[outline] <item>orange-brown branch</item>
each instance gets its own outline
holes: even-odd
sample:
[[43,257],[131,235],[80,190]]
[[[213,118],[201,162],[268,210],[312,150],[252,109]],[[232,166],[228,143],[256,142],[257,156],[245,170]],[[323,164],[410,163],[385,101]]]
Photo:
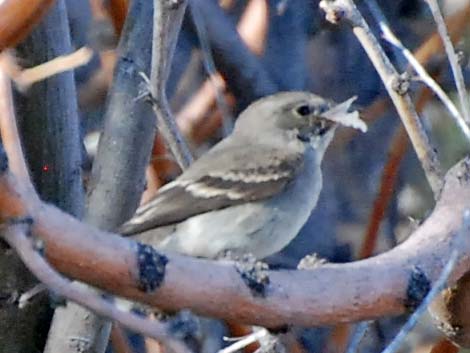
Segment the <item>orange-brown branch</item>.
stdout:
[[28,0],[24,1],[16,0],[5,0],[0,3],[0,51],[1,51],[8,47],[13,47],[22,41],[41,20],[50,7],[54,4],[54,0]]
[[[0,176],[0,220],[4,222],[17,217],[31,216],[33,220],[33,233],[45,242],[45,256],[55,268],[67,276],[96,286],[113,293],[168,310],[188,308],[200,314],[269,327],[278,327],[285,324],[305,326],[327,325],[336,323],[374,318],[405,312],[412,270],[416,266],[423,270],[430,282],[436,279],[454,246],[452,240],[462,225],[462,212],[470,207],[470,159],[460,163],[447,175],[444,190],[432,214],[413,234],[407,241],[387,253],[361,261],[345,264],[327,264],[310,271],[269,271],[270,283],[265,297],[254,297],[233,266],[229,264],[174,255],[170,256],[163,285],[154,292],[146,293],[139,289],[139,278],[136,243],[112,234],[100,231],[75,219],[52,206],[40,202],[29,189],[20,183],[7,171]],[[463,255],[452,275],[452,280],[457,279],[470,268],[470,243],[462,246]]]

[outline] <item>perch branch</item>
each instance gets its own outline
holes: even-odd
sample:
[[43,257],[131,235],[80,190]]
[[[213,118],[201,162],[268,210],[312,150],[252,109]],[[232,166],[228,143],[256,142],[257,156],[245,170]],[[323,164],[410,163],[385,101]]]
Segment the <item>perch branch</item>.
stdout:
[[440,275],[427,295],[419,306],[410,317],[395,337],[382,353],[395,353],[399,348],[404,339],[417,323],[432,302],[436,297],[446,286],[447,281],[455,266],[461,251],[461,242],[464,237],[467,236],[470,230],[470,210],[464,210],[463,217],[462,227],[458,233],[458,235],[454,241],[453,250],[452,250],[448,260]]
[[[361,261],[345,264],[325,264],[313,270],[279,271],[268,271],[270,283],[266,289],[266,297],[255,297],[246,286],[232,263],[223,263],[174,255],[169,256],[164,279],[157,291],[143,292],[141,285],[143,278],[138,266],[139,248],[133,241],[99,230],[68,215],[53,206],[41,202],[7,170],[5,155],[0,160],[1,172],[0,179],[0,221],[6,221],[20,217],[30,217],[33,221],[31,232],[44,242],[45,255],[50,264],[67,277],[82,281],[118,295],[171,311],[188,308],[199,314],[268,327],[277,327],[287,324],[303,326],[316,326],[371,319],[383,316],[403,313],[421,301],[426,293],[416,296],[416,288],[429,285],[438,278],[453,248],[453,239],[462,226],[461,213],[470,207],[470,159],[463,160],[448,172],[441,195],[432,214],[404,243],[384,254]],[[470,269],[470,240],[464,239],[462,254],[451,276],[453,282]],[[412,275],[415,267],[422,269],[423,275],[419,281]]]
[[31,238],[25,225],[18,224],[7,227],[3,237],[10,246],[16,250],[23,261],[36,277],[46,284],[48,289],[93,311],[97,314],[117,321],[132,330],[156,339],[171,347],[177,352],[183,352],[187,351],[181,343],[171,336],[167,327],[163,324],[156,320],[150,320],[131,312],[120,310],[110,301],[101,296],[97,293],[85,287],[80,287],[75,283],[68,280],[55,271],[40,254],[41,249],[36,249],[34,243],[34,239]]

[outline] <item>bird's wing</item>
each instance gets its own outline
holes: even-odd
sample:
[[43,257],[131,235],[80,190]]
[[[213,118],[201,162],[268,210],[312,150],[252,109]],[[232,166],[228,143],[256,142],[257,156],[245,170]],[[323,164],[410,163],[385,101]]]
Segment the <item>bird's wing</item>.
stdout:
[[300,171],[303,167],[303,155],[285,149],[263,146],[256,147],[246,145],[235,148],[221,148],[210,151],[198,160],[184,173],[180,177],[164,186],[152,200],[138,209],[132,219],[122,225],[119,230],[121,234],[136,234],[157,227],[173,224],[184,220],[192,216],[250,201],[255,201],[271,197],[279,193]]

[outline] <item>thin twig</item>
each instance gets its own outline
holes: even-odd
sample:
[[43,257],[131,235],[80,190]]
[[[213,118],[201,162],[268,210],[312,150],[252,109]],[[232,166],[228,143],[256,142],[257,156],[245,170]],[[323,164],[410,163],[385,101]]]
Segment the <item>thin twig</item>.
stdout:
[[18,301],[18,307],[21,309],[25,308],[31,300],[34,297],[43,292],[47,290],[47,285],[46,287],[43,283],[39,283],[32,288],[25,292],[21,295]]
[[[438,33],[434,31],[413,53],[414,57],[423,65],[429,63],[430,59],[439,53],[445,51]],[[468,24],[469,24],[468,19],[470,15],[470,3],[461,11],[447,18],[446,23],[449,29],[449,34],[453,43],[459,40]],[[381,97],[363,111],[361,115],[366,123],[370,123],[378,118],[388,107],[389,100]],[[344,129],[336,133],[336,137],[332,146],[336,148],[343,146],[358,132],[353,129]],[[419,109],[417,108],[418,113],[420,113]]]
[[203,62],[206,70],[209,76],[210,81],[212,84],[215,94],[217,105],[222,115],[222,127],[224,136],[227,136],[233,128],[233,121],[228,104],[224,96],[223,89],[226,83],[220,84],[219,75],[215,67],[215,64],[212,55],[210,45],[207,34],[207,29],[202,16],[196,4],[191,6],[191,12],[194,24],[199,40],[203,57]]
[[[244,43],[233,22],[218,4],[218,2],[202,0],[191,0],[191,6],[197,6],[199,11],[205,20],[208,38],[213,52],[218,53],[213,57],[218,70],[226,81],[228,90],[233,93],[237,100],[237,108],[242,109],[254,100],[276,92],[279,90],[278,84],[274,81],[270,74],[266,69],[260,59],[251,51],[249,46]],[[194,22],[191,27],[194,28]]]
[[400,90],[397,86],[397,82],[400,78],[396,70],[386,55],[361,14],[351,0],[340,0],[330,1],[324,0],[320,2],[320,7],[327,13],[327,19],[335,23],[344,17],[351,23],[354,33],[360,42],[374,65],[384,84],[401,118],[423,168],[428,181],[435,196],[437,198],[442,187],[442,170],[435,150],[431,145],[410,97],[406,90]]
[[[212,76],[202,84],[198,91],[189,99],[175,116],[181,131],[185,136],[190,137],[193,143],[198,144],[205,140],[219,130],[222,123],[223,115],[220,110],[213,110],[216,103],[216,92],[214,89],[213,81],[222,93],[227,91],[227,85],[226,81],[220,73]],[[265,0],[250,0],[245,9],[236,28],[241,38],[252,53],[258,56],[262,55],[265,49],[269,18],[268,10],[268,5]],[[230,94],[224,94],[225,101],[228,106],[228,110],[232,112],[234,105],[234,96]],[[205,16],[203,20],[208,21],[209,16]],[[207,38],[210,46],[212,47],[210,40]],[[204,21],[205,29],[208,24]],[[208,37],[210,33],[206,33]]]
[[468,94],[467,94],[461,68],[458,62],[458,59],[448,33],[443,17],[436,0],[426,0],[436,23],[438,31],[440,35],[446,51],[453,74],[459,97],[462,111],[466,122],[470,125],[470,106]]
[[70,54],[62,55],[36,66],[26,69],[20,68],[16,63],[14,57],[10,56],[5,58],[8,69],[8,73],[18,89],[22,92],[26,91],[33,84],[63,72],[71,70],[86,64],[90,61],[93,55],[93,51],[87,47],[83,47]]
[[346,353],[355,353],[358,349],[359,345],[361,342],[371,323],[371,321],[364,321],[357,324],[354,330],[354,332],[348,344],[348,346],[346,350]]
[[464,238],[467,236],[470,229],[470,210],[466,209],[463,214],[463,219],[462,226],[455,240],[454,239],[453,249],[446,264],[437,280],[435,282],[433,286],[414,313],[413,313],[399,332],[387,347],[382,353],[393,353],[397,351],[405,338],[414,327],[430,304],[435,298],[446,286],[447,281],[455,266],[461,252],[461,248]]
[[426,84],[431,90],[433,90],[448,110],[467,140],[470,141],[470,129],[457,108],[441,87],[437,83],[427,72],[426,70],[415,57],[403,44],[396,36],[391,29],[386,19],[375,0],[367,0],[366,3],[370,9],[382,32],[383,38],[397,48],[408,61],[411,66],[412,66],[422,82]]
[[155,320],[150,320],[136,314],[118,309],[111,301],[105,299],[94,291],[88,289],[82,286],[78,287],[76,283],[72,282],[61,275],[52,268],[40,254],[40,251],[27,233],[29,232],[25,224],[18,224],[7,226],[2,235],[6,242],[17,251],[22,260],[32,273],[45,284],[51,290],[57,294],[77,303],[93,311],[98,314],[121,323],[124,326],[134,331],[159,340],[171,347],[177,352],[188,352],[188,349],[180,342],[170,335],[165,325]]
[[10,81],[1,66],[0,68],[0,133],[3,144],[8,156],[11,170],[22,182],[32,188],[32,183],[28,171],[27,164],[24,157],[24,154],[20,139],[15,116]]
[[266,329],[262,328],[262,329],[257,330],[250,334],[246,336],[241,338],[237,338],[237,341],[229,346],[223,349],[219,350],[219,352],[217,353],[233,353],[242,349],[253,343],[258,341],[267,335],[269,335],[269,333]]
[[171,61],[176,43],[177,36],[179,32],[184,12],[187,4],[184,0],[180,1],[176,4],[172,4],[171,0],[154,0],[154,20],[152,46],[152,58],[149,90],[155,102],[152,106],[157,118],[160,129],[170,149],[181,168],[185,169],[192,163],[192,157],[190,151],[176,123],[170,108],[166,94],[166,84],[169,74]]
[[[446,19],[446,25],[449,31],[449,35],[453,43],[457,43],[462,36],[469,23],[468,19],[470,15],[470,3],[462,9]],[[437,30],[414,52],[414,55],[421,64],[426,64],[438,53],[444,53],[445,51],[442,41]]]

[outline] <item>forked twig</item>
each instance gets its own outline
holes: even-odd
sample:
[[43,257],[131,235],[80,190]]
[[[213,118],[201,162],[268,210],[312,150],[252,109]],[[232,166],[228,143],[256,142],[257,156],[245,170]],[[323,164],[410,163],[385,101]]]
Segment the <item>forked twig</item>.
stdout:
[[366,52],[381,78],[401,118],[423,168],[427,179],[436,198],[437,198],[442,187],[442,170],[436,152],[430,143],[429,139],[415,110],[411,99],[406,88],[402,89],[400,82],[400,76],[384,52],[362,15],[358,10],[352,0],[322,0],[319,6],[326,12],[326,16],[329,21],[336,23],[345,18],[352,25],[354,33]]
[[466,140],[470,142],[470,129],[466,122],[455,105],[435,80],[429,75],[425,69],[410,51],[402,43],[396,36],[391,29],[385,17],[381,11],[375,0],[367,0],[366,2],[379,25],[382,32],[383,38],[396,47],[402,54],[413,68],[420,79],[424,83],[436,94],[448,110],[462,132],[465,136]]
[[152,45],[152,59],[150,80],[151,84],[148,84],[148,89],[152,99],[152,107],[156,115],[160,129],[170,149],[181,168],[185,169],[192,163],[192,156],[188,147],[176,123],[170,108],[166,94],[166,83],[169,75],[170,65],[177,39],[186,5],[186,1],[182,0],[176,2],[169,0],[154,0],[154,23]]

